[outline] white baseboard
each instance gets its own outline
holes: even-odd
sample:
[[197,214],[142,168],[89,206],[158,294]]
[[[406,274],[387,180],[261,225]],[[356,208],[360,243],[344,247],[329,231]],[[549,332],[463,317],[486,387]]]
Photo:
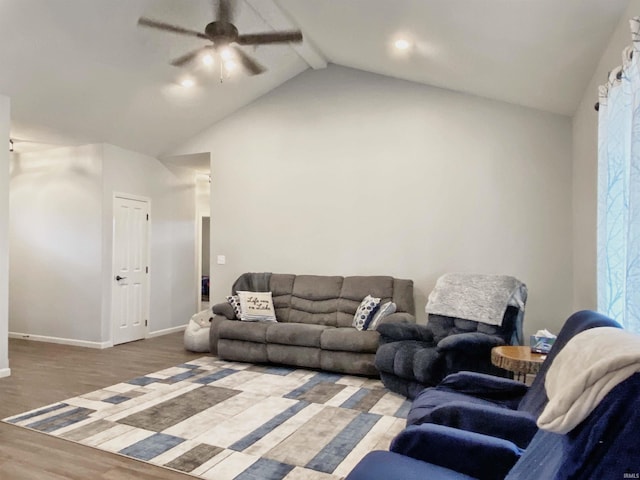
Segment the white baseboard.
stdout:
[[0,378],[2,378],[7,377],[11,375],[11,371],[10,368],[2,368],[4,369],[0,369]]
[[103,342],[97,342],[73,339],[37,335],[15,332],[9,332],[9,338],[21,339],[35,341],[52,343],[98,349],[112,348],[113,344],[111,341]]
[[169,334],[178,332],[183,331],[185,330],[187,325],[185,323],[185,325],[164,329],[153,332],[149,332],[146,336],[146,338],[153,338]]
[[[9,332],[8,337],[11,338],[44,342],[83,347],[99,349],[103,349],[113,347],[112,341],[102,342],[98,342],[47,336],[37,335],[15,332]],[[147,333],[146,338],[152,338],[186,330],[186,324],[181,326],[173,327],[153,332]],[[0,370],[0,379],[2,376],[2,370]]]

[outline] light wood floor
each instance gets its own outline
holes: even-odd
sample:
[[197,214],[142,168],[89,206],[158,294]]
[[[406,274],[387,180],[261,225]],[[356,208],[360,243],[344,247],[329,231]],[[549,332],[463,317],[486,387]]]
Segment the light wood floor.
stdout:
[[[182,332],[164,336],[117,346],[109,349],[100,350],[13,339],[9,339],[9,360],[12,376],[0,379],[0,419],[92,391],[206,355],[187,352],[183,349]],[[0,480],[117,480],[124,479],[149,480],[153,479],[186,480],[192,477],[148,464],[0,422]]]

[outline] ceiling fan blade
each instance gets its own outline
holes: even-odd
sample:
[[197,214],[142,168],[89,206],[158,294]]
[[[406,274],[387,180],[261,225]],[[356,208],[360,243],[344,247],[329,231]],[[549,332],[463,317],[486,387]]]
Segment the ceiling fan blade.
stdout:
[[[226,22],[231,23],[234,12],[234,6],[231,0],[218,0],[217,3],[217,8],[215,12],[215,17],[216,21],[222,22]],[[213,0],[214,4],[217,1]]]
[[203,33],[181,27],[162,22],[157,21],[143,17],[138,20],[138,25],[184,35],[187,35],[195,37],[205,39],[209,38]]
[[248,55],[241,49],[234,46],[233,50],[240,60],[244,68],[252,75],[257,75],[263,73],[267,69]]
[[195,50],[181,56],[173,60],[170,64],[177,67],[181,67],[191,62],[202,53],[210,49],[211,47],[207,46]]
[[238,44],[245,45],[269,44],[276,43],[300,42],[304,39],[301,31],[281,31],[279,32],[270,32],[251,34],[239,35],[236,40]]

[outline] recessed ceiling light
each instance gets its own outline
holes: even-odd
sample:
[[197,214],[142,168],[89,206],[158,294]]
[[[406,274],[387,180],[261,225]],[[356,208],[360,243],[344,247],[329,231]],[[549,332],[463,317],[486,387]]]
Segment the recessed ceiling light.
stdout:
[[409,41],[405,39],[399,39],[394,42],[394,44],[395,48],[399,50],[407,50],[411,45]]
[[194,86],[195,84],[195,83],[192,79],[188,78],[187,79],[183,79],[180,83],[181,86],[185,88],[190,88]]
[[202,63],[205,65],[212,65],[214,61],[214,59],[212,55],[210,54],[205,54],[202,58]]

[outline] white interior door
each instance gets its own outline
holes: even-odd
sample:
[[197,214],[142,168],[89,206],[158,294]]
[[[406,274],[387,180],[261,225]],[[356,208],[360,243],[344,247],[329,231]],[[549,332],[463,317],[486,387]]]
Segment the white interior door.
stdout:
[[112,307],[113,345],[141,339],[145,337],[147,330],[149,301],[148,272],[149,200],[122,197],[117,195],[114,198],[113,270]]

